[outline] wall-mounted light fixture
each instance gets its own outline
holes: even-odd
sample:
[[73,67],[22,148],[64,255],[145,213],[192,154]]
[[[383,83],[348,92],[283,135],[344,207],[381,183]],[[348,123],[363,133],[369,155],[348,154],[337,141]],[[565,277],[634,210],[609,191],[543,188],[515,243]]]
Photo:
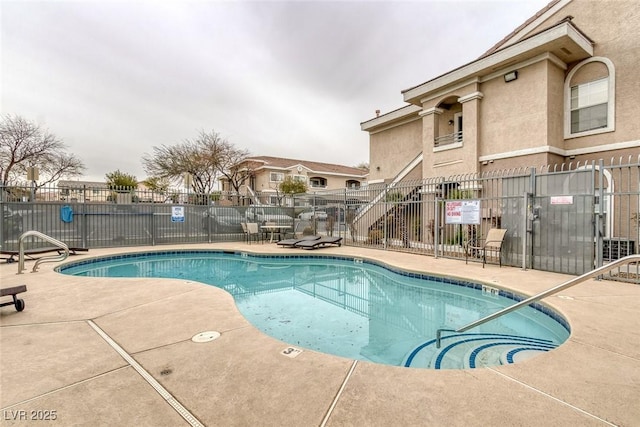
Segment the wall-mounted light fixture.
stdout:
[[454,122],[451,118],[448,122],[449,126],[451,126],[455,123]]
[[518,72],[519,71],[515,70],[504,75],[504,80],[507,84],[508,83],[517,79],[518,77]]
[[379,171],[380,171],[380,166],[376,166],[376,170]]

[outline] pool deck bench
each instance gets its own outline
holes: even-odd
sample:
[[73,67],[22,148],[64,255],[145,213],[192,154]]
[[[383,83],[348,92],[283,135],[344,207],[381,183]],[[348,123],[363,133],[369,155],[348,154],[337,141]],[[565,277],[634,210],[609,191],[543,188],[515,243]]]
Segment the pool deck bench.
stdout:
[[[2,288],[24,285],[29,288],[29,309],[18,313],[9,307],[0,307],[0,414],[17,414],[15,419],[3,419],[3,426],[25,425],[19,416],[55,416],[55,425],[218,426],[401,426],[503,426],[577,426],[640,425],[640,349],[637,338],[640,327],[640,286],[593,279],[542,301],[567,317],[572,329],[570,338],[558,348],[514,365],[468,370],[432,370],[395,367],[331,356],[274,339],[254,328],[239,312],[232,297],[223,290],[186,279],[110,278],[67,276],[52,271],[59,263],[43,264],[39,272],[17,275],[14,266],[0,262]],[[372,259],[410,270],[467,278],[531,295],[563,282],[572,276],[494,265],[468,264],[461,261],[343,246],[309,252],[313,256],[341,255]],[[184,249],[212,249],[300,256],[300,249],[241,243],[223,243],[91,250],[65,262],[119,253]],[[191,339],[206,331],[220,332],[218,339],[201,343]],[[175,403],[187,414],[183,418]]]

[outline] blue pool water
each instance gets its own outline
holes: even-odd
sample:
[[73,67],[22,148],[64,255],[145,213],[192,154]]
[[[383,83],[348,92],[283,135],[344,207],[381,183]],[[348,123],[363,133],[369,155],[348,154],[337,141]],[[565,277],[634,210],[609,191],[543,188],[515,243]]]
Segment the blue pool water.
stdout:
[[527,307],[480,326],[463,334],[445,333],[441,348],[436,349],[433,341],[438,328],[455,329],[510,305],[523,298],[501,290],[484,288],[481,284],[453,279],[405,272],[364,260],[321,256],[269,256],[217,251],[169,251],[150,253],[121,255],[69,264],[58,269],[64,274],[97,277],[147,277],[174,278],[201,282],[221,288],[232,294],[239,309],[249,322],[267,334],[291,345],[355,359],[397,366],[436,368],[469,368],[515,362],[522,357],[557,347],[569,337],[569,326],[563,318],[544,306]]

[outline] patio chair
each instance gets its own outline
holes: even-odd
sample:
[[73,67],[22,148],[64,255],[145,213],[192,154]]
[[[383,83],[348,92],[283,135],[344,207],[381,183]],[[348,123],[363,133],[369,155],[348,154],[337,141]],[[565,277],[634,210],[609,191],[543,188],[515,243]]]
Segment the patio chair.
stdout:
[[465,246],[465,263],[468,263],[468,258],[473,255],[477,255],[482,257],[483,268],[485,266],[488,252],[490,257],[497,257],[501,268],[501,256],[502,246],[507,229],[493,228],[489,230],[485,239],[480,239],[476,242],[468,242]]
[[246,228],[247,240],[249,244],[253,238],[257,243],[259,238],[261,241],[262,239],[258,223],[246,223]]
[[248,242],[248,238],[247,223],[243,222],[241,222],[241,226],[244,234],[245,234],[245,241]]

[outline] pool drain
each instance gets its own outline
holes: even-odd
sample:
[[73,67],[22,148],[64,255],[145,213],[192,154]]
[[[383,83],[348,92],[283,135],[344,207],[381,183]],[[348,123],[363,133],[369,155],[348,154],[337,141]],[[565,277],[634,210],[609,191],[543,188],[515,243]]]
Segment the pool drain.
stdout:
[[203,343],[212,341],[216,339],[221,335],[219,332],[215,331],[205,331],[207,332],[202,332],[193,336],[191,341],[198,343]]

